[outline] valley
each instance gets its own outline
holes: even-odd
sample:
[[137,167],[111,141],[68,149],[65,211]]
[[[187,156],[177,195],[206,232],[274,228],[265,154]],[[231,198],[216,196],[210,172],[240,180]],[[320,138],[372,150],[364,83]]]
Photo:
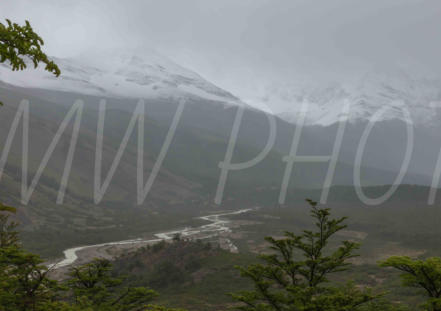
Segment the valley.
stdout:
[[237,211],[198,217],[199,219],[210,222],[197,228],[187,227],[182,229],[158,233],[154,234],[155,239],[137,239],[82,246],[67,249],[63,251],[65,258],[54,264],[47,264],[53,269],[60,269],[75,264],[87,263],[94,258],[101,258],[112,259],[117,256],[127,252],[131,252],[138,248],[164,241],[168,241],[177,238],[192,240],[208,240],[206,239],[216,240],[221,235],[222,242],[218,244],[224,249],[231,252],[238,252],[237,247],[228,239],[228,235],[231,231],[230,227],[235,225],[231,221],[225,218],[231,215],[236,215],[252,211],[250,208]]
[[[427,40],[437,27],[441,7],[428,3],[361,4],[299,1],[223,1],[149,2],[102,1],[32,5],[18,0],[8,5],[16,22],[0,21],[0,310],[23,311],[224,311],[230,309],[245,311],[441,311],[441,78],[438,60],[429,61],[437,53],[436,38]],[[38,35],[26,18],[27,14],[36,19]]]

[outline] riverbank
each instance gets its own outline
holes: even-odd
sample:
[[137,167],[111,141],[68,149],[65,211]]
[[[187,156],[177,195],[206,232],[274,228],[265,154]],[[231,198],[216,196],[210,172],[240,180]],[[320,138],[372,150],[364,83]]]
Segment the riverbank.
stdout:
[[[250,212],[253,209],[243,209],[241,210],[197,217],[210,223],[197,227],[188,227],[154,234],[155,238],[151,239],[137,239],[117,241],[92,245],[88,245],[75,247],[64,250],[63,253],[65,258],[52,265],[52,270],[62,270],[74,264],[82,264],[90,261],[94,258],[101,258],[112,259],[124,252],[132,251],[138,248],[157,243],[164,240],[171,240],[175,235],[179,235],[183,238],[190,239],[206,239],[230,233],[232,221],[224,218],[227,216]],[[238,252],[237,248],[228,238],[224,236],[223,246],[232,252]]]

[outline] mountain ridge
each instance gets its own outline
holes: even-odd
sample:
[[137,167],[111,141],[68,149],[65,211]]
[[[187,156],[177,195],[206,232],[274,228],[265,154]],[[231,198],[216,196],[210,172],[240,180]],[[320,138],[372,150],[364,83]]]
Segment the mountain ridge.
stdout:
[[[290,108],[275,113],[287,122],[296,123],[302,103],[308,104],[308,110],[306,116],[306,124],[328,126],[339,122],[344,101],[350,101],[350,112],[349,121],[353,123],[369,120],[381,109],[388,108],[384,113],[378,116],[378,121],[399,120],[412,123],[417,126],[428,126],[439,125],[438,114],[441,107],[441,78],[414,76],[402,70],[397,70],[390,72],[374,71],[365,73],[347,81],[343,80],[333,82],[317,83],[310,83],[276,86],[269,90],[270,95],[265,99],[284,102],[286,106],[290,104]],[[409,111],[410,119],[405,116],[401,108],[405,108]]]
[[[141,55],[131,54],[116,54],[104,57],[91,59],[66,58],[53,58],[59,66],[62,72],[59,77],[55,77],[41,68],[19,72],[11,72],[9,65],[0,64],[0,80],[5,83],[20,87],[72,92],[83,94],[110,97],[137,98],[180,98],[197,97],[207,100],[221,102],[225,104],[236,105],[243,104],[237,97],[213,84],[194,72],[181,66],[167,58],[153,51],[148,51]],[[33,66],[29,63],[29,67]]]

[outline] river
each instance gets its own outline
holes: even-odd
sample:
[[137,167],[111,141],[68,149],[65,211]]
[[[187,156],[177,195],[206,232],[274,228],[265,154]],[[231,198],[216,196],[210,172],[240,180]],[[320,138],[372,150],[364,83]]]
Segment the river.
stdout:
[[[197,236],[200,239],[204,239],[212,237],[224,232],[229,232],[232,230],[227,226],[232,222],[224,217],[227,216],[250,212],[253,209],[243,209],[237,211],[210,215],[199,217],[197,218],[210,222],[210,223],[197,227],[187,227],[183,229],[158,233],[154,235],[156,239],[140,239],[142,238],[126,240],[90,245],[80,246],[67,249],[63,251],[64,257],[66,257],[53,266],[52,269],[56,269],[68,266],[74,263],[78,258],[78,252],[90,248],[99,248],[105,246],[139,244],[139,243],[146,244],[153,244],[165,240],[170,240],[177,234],[184,238],[189,238]],[[230,240],[229,245],[231,251],[237,251],[236,247]]]

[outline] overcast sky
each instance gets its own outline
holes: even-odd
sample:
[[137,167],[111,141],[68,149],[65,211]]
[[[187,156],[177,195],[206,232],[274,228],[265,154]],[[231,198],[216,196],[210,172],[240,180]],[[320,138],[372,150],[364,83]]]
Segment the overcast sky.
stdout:
[[52,55],[63,57],[75,56],[90,50],[123,48],[127,51],[135,50],[140,51],[144,46],[152,47],[173,59],[180,64],[194,70],[213,82],[243,97],[247,97],[269,84],[292,79],[299,76],[322,76],[345,75],[371,68],[393,64],[404,64],[441,74],[441,1],[437,0],[226,0],[133,0],[129,1],[111,0],[42,0],[36,1],[2,0],[0,16],[21,22],[27,18],[45,40],[47,52]]

